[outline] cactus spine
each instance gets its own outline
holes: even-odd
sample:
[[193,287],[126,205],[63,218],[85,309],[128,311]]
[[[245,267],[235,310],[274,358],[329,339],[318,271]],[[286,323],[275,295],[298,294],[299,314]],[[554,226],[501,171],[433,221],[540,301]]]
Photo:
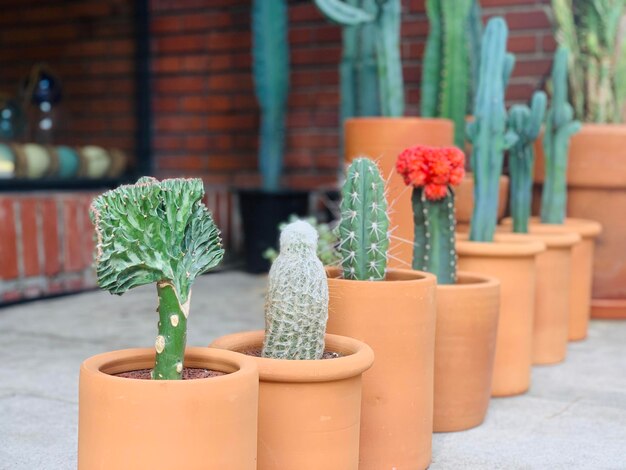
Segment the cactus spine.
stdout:
[[324,268],[316,253],[318,237],[316,230],[306,221],[297,221],[288,225],[282,230],[280,240],[280,252],[269,271],[269,284],[265,309],[265,335],[262,356],[277,359],[321,359],[324,351],[324,338],[328,316],[328,304],[329,300],[328,285]]
[[551,0],[557,24],[557,41],[571,52],[569,81],[571,86],[575,117],[586,122],[622,122],[622,107],[624,103],[616,98],[625,96],[622,72],[619,64],[622,59],[617,42],[620,19],[624,12],[625,0]]
[[119,295],[134,287],[156,282],[159,301],[159,314],[158,335],[155,342],[156,362],[152,375],[153,379],[180,379],[183,368],[184,352],[186,341],[186,321],[188,316],[192,284],[197,276],[217,265],[223,256],[219,231],[213,221],[210,213],[201,201],[204,192],[203,183],[198,179],[173,179],[160,182],[153,178],[143,177],[136,184],[121,186],[96,198],[91,205],[90,214],[95,225],[97,240],[95,261],[98,284],[104,289]]
[[467,112],[470,81],[470,60],[468,48],[468,32],[472,32],[469,21],[473,0],[428,0],[426,4],[429,23],[429,32],[424,57],[422,73],[421,114],[425,117],[443,117],[451,119],[455,125],[455,145],[463,148],[465,140],[465,119]]
[[567,183],[566,179],[568,151],[571,137],[580,130],[581,125],[579,121],[573,120],[573,108],[567,101],[568,93],[568,50],[563,47],[559,47],[555,55],[552,71],[552,98],[550,107],[547,113],[545,132],[543,140],[543,146],[545,158],[545,176],[542,194],[540,215],[542,223],[563,224],[566,216],[567,190]]
[[259,165],[263,180],[263,188],[271,192],[279,189],[283,163],[286,107],[289,84],[289,58],[287,28],[287,6],[285,0],[253,0],[252,10],[253,66],[255,92],[261,111],[261,118],[259,142]]
[[382,280],[385,274],[387,253],[389,242],[389,223],[384,182],[376,164],[368,158],[361,157],[354,160],[348,168],[346,179],[342,188],[341,219],[339,226],[340,243],[338,248],[342,257],[342,266],[345,279],[360,280]]
[[525,105],[513,105],[509,111],[508,120],[509,129],[517,135],[517,141],[509,150],[509,170],[511,179],[510,190],[510,206],[514,232],[528,233],[528,223],[531,211],[533,172],[535,155],[533,145],[539,134],[546,110],[547,98],[545,92],[539,91],[533,94],[530,108]]
[[[346,27],[344,34],[344,60],[340,66],[340,72],[342,79],[342,115],[346,117],[350,109],[356,110],[355,103],[361,100],[367,104],[367,111],[363,110],[364,115],[375,108],[370,98],[359,97],[358,101],[354,100],[354,86],[358,83],[359,93],[371,93],[374,87],[367,58],[371,57],[370,35],[362,35],[360,40],[364,59],[361,63],[354,63],[355,42],[359,44],[358,35],[350,28],[359,26],[363,28],[371,29],[374,40],[376,63],[380,111],[383,116],[398,117],[404,114],[404,91],[400,53],[400,28],[401,4],[400,0],[361,0],[360,4],[352,0],[347,3],[337,0],[314,0],[317,6],[330,20]],[[362,69],[356,81],[355,74],[349,71]]]
[[503,152],[515,143],[515,135],[506,131],[506,112],[504,98],[504,92],[514,65],[514,55],[505,53],[508,32],[506,22],[500,17],[495,17],[488,22],[482,43],[480,71],[478,89],[474,105],[474,121],[467,126],[467,134],[473,145],[471,160],[475,180],[474,197],[475,202],[470,229],[470,241],[493,241],[497,220],[499,178],[502,172],[503,160]]

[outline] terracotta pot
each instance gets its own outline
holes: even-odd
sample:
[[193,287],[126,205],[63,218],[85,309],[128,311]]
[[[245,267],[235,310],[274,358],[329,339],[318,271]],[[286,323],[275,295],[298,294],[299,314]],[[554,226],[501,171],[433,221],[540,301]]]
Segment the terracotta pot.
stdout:
[[427,468],[430,462],[433,422],[433,381],[435,326],[435,277],[431,274],[407,270],[389,270],[385,281],[357,281],[340,279],[341,271],[336,268],[327,268],[330,298],[327,331],[352,337],[363,341],[372,347],[376,356],[376,363],[363,377],[363,397],[361,423],[360,470],[403,469]]
[[[465,233],[469,232],[470,223],[474,206],[474,181],[472,173],[467,173],[459,186],[454,189],[455,193],[455,210],[457,222],[457,231],[461,233]],[[498,220],[503,218],[508,204],[509,188],[509,178],[505,175],[501,175],[499,182],[499,193],[498,216]]]
[[225,469],[256,470],[256,438],[258,375],[254,360],[231,352],[204,348],[188,348],[185,357],[185,367],[207,368],[228,373],[219,377],[191,380],[142,380],[117,377],[112,374],[154,367],[155,351],[151,349],[130,349],[99,354],[84,361],[80,368],[79,408],[78,469],[84,470],[131,469],[135,470],[180,469]]
[[[355,339],[334,335],[326,335],[326,349],[343,355],[339,358],[316,360],[282,360],[254,357],[259,373],[258,470],[321,470],[357,470],[358,463],[362,373],[370,367],[374,360],[374,354],[369,346]],[[225,336],[214,341],[212,346],[238,352],[262,347],[264,331],[253,331]]]
[[[601,232],[601,226],[596,221],[568,218],[563,225],[541,224],[539,218],[533,217],[531,221],[532,230],[536,233],[555,231],[570,233],[574,232],[580,234],[581,240],[572,247],[572,254],[570,274],[570,307],[568,337],[570,341],[582,340],[587,337],[590,309],[592,278],[592,273],[595,239]],[[502,221],[502,225],[511,226],[513,219],[507,218]]]
[[[533,325],[533,364],[555,364],[563,361],[566,356],[569,331],[570,302],[571,294],[571,267],[573,247],[582,240],[576,232],[564,232],[560,229],[554,230],[547,226],[537,230],[531,225],[529,234],[509,233],[503,233],[502,236],[511,239],[528,239],[540,241],[545,244],[546,250],[537,256],[536,295],[536,301]],[[499,230],[510,231],[512,227],[499,226]]]
[[[626,250],[624,242],[626,238],[626,217],[621,216],[626,206],[626,125],[606,124],[584,124],[581,131],[573,136],[570,147],[567,178],[568,182],[568,201],[567,214],[571,217],[598,221],[602,227],[602,234],[598,237],[594,259],[592,317],[626,318]],[[543,147],[539,140],[536,146],[537,158],[535,181],[542,184],[544,177]]]
[[510,396],[526,392],[530,385],[532,353],[533,323],[535,304],[537,256],[545,250],[545,245],[538,241],[504,240],[502,235],[496,234],[494,243],[468,242],[466,234],[457,234],[456,248],[459,257],[458,266],[460,270],[487,275],[498,279],[501,285],[500,296],[500,309],[492,385],[492,396]]
[[456,285],[437,285],[437,310],[435,352],[434,393],[434,420],[433,431],[438,432],[447,432],[464,430],[480,425],[484,420],[490,399],[499,309],[500,282],[494,278],[459,271]]
[[347,163],[359,156],[367,156],[376,160],[380,166],[382,177],[388,181],[388,199],[390,207],[390,227],[394,230],[390,245],[388,263],[390,268],[410,268],[412,264],[413,246],[413,214],[411,202],[412,189],[406,186],[401,176],[396,173],[395,164],[398,155],[406,148],[420,144],[435,146],[452,146],[454,141],[454,125],[452,121],[444,119],[397,118],[353,118],[345,121],[345,155]]

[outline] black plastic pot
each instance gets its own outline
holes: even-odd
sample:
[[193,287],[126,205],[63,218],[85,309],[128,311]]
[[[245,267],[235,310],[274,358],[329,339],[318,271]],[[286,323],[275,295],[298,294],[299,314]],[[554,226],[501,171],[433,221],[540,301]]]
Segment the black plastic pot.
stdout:
[[262,257],[263,252],[271,247],[277,248],[279,234],[278,225],[282,222],[287,221],[292,214],[302,217],[307,216],[309,209],[309,193],[305,191],[282,190],[275,192],[268,192],[260,190],[238,190],[239,203],[244,239],[243,245],[244,251],[245,267],[248,272],[255,273],[268,272],[271,263]]

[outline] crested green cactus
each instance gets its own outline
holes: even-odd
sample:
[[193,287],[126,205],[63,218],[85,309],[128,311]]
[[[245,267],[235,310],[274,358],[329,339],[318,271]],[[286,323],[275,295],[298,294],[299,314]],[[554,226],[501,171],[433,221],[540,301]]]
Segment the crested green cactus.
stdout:
[[287,24],[287,6],[285,0],[254,0],[252,7],[253,70],[254,76],[255,92],[261,112],[259,147],[259,165],[265,191],[279,190],[282,171],[285,139],[285,124],[287,100],[289,84],[289,58]]
[[622,110],[624,102],[616,98],[625,98],[623,77],[620,63],[625,58],[619,50],[622,45],[618,43],[619,23],[624,11],[626,0],[551,0],[557,25],[557,41],[570,51],[569,63],[570,69],[569,79],[575,117],[586,122],[607,123],[623,121]]
[[396,168],[407,185],[413,186],[412,198],[414,219],[414,234],[413,269],[427,271],[436,275],[438,284],[455,284],[457,260],[455,245],[455,228],[456,224],[454,202],[454,193],[451,186],[460,184],[464,174],[464,153],[457,148],[439,148],[423,146],[417,146],[405,150],[397,157]]
[[530,108],[525,105],[513,105],[509,111],[508,118],[508,127],[517,137],[517,141],[509,150],[510,194],[510,207],[513,220],[513,232],[528,233],[528,223],[531,211],[533,175],[533,169],[535,156],[533,145],[539,134],[546,110],[547,100],[546,94],[540,90],[533,94]]
[[131,288],[156,282],[159,301],[158,335],[155,342],[156,362],[152,375],[153,379],[180,379],[183,368],[184,353],[186,341],[186,323],[189,312],[192,285],[196,277],[217,265],[224,256],[219,231],[214,223],[210,213],[201,201],[204,194],[203,182],[198,179],[173,179],[161,181],[148,177],[142,177],[135,185],[124,185],[98,196],[91,205],[90,215],[95,225],[97,241],[95,263],[99,287],[119,296]]
[[[344,2],[340,0],[315,0],[317,7],[328,19],[345,27],[344,34],[344,53],[340,67],[342,98],[342,117],[361,115],[371,115],[380,105],[380,112],[383,116],[400,117],[404,112],[404,91],[400,53],[400,28],[401,4],[400,0],[348,0]],[[374,84],[371,65],[372,47],[375,46],[376,69],[378,73],[377,84]],[[377,88],[379,95],[378,103],[373,102],[372,93]]]
[[430,27],[425,50],[422,72],[421,115],[425,117],[443,117],[451,119],[455,126],[455,145],[463,148],[465,141],[465,118],[467,113],[470,81],[471,75],[468,37],[472,39],[473,25],[469,24],[470,12],[476,0],[427,0],[426,5]]
[[470,240],[488,242],[493,240],[496,225],[499,193],[499,181],[503,165],[503,153],[515,143],[517,137],[506,129],[506,111],[504,97],[505,89],[514,65],[514,56],[506,52],[508,30],[505,20],[500,17],[494,17],[488,22],[482,42],[479,82],[474,105],[474,121],[467,126],[467,134],[473,145],[471,161],[475,181],[474,194],[475,203],[470,228]]
[[277,359],[296,359],[307,360],[321,359],[324,352],[324,338],[328,316],[328,304],[329,300],[328,285],[324,268],[316,253],[318,235],[314,227],[304,221],[296,221],[283,228],[280,238],[280,252],[269,271],[269,286],[266,300],[265,313],[266,326],[262,356]]
[[338,249],[342,257],[343,274],[345,279],[360,280],[381,280],[385,277],[387,254],[389,243],[389,220],[387,212],[387,203],[385,195],[385,185],[376,164],[368,158],[361,157],[356,159],[350,164],[344,184],[342,188],[341,219],[339,226],[340,241]]
[[540,215],[542,223],[560,224],[564,223],[566,214],[567,196],[567,183],[566,179],[568,152],[571,136],[580,131],[581,123],[573,119],[573,107],[567,102],[568,92],[568,50],[563,47],[559,47],[555,55],[552,71],[552,98],[550,107],[547,113],[543,144],[545,160],[545,176],[542,194]]

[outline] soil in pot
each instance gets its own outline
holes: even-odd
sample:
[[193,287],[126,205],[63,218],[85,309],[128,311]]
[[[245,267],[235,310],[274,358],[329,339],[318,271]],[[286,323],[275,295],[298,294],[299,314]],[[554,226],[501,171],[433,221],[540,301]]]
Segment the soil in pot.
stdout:
[[490,399],[499,310],[500,284],[497,279],[459,271],[457,284],[451,285],[437,285],[437,316],[435,350],[434,395],[434,417],[433,428],[434,432],[448,432],[464,430],[480,425],[485,417]]
[[388,270],[385,281],[356,281],[341,279],[339,268],[327,268],[330,299],[327,331],[352,337],[369,344],[375,352],[376,360],[372,368],[363,375],[363,397],[361,414],[360,470],[403,469],[427,468],[430,463],[432,450],[434,349],[435,333],[435,277],[431,274],[408,270]]
[[[224,375],[224,372],[206,369],[194,368],[188,368],[184,367],[182,373],[182,380],[190,380],[214,377]],[[115,374],[116,377],[144,380],[152,380],[151,373],[153,369],[142,369],[138,370],[130,371]]]
[[[359,466],[359,439],[362,373],[372,365],[374,354],[369,346],[351,338],[327,334],[325,339],[327,350],[338,353],[341,357],[319,360],[281,360],[250,356],[258,366],[259,379],[258,470],[357,470]],[[263,342],[264,331],[255,331],[229,335],[215,340],[211,346],[236,351],[259,350]]]
[[494,242],[489,243],[468,241],[466,234],[457,234],[456,248],[459,258],[458,266],[460,270],[476,273],[496,278],[500,281],[500,308],[492,384],[492,396],[511,396],[526,392],[530,385],[533,330],[533,323],[535,311],[535,301],[537,256],[545,250],[545,245],[538,241],[520,240],[506,241],[497,233]]

